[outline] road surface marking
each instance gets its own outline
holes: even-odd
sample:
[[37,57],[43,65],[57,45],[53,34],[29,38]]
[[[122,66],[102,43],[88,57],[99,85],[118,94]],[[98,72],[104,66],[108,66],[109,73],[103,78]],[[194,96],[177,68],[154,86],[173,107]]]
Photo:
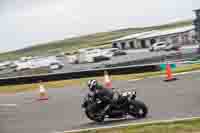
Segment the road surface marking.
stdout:
[[[145,79],[149,79],[156,78],[165,77],[165,74],[161,74],[163,75],[151,76],[143,78],[134,79],[130,80],[127,81],[129,82],[134,82]],[[200,70],[198,70],[194,71],[184,72],[179,73],[175,73],[173,74],[174,76],[183,75],[195,73],[200,73]]]
[[0,104],[0,107],[17,107],[17,104]]
[[[194,71],[184,72],[179,73],[175,73],[173,74],[174,76],[183,75],[195,73],[200,73],[200,70],[198,70]],[[165,74],[161,74],[163,75],[152,76],[144,78],[145,79],[158,78],[167,76]]]
[[145,79],[143,78],[139,78],[137,79],[133,79],[127,81],[132,82],[133,82]]
[[165,123],[180,121],[191,120],[196,119],[200,119],[200,117],[191,117],[189,118],[178,118],[167,120],[158,120],[147,122],[132,123],[126,124],[121,124],[113,126],[105,126],[94,128],[81,129],[75,130],[71,130],[60,132],[53,132],[56,133],[66,133],[81,132],[85,131],[98,130],[104,129],[115,128],[122,127],[133,126],[146,125],[150,124]]

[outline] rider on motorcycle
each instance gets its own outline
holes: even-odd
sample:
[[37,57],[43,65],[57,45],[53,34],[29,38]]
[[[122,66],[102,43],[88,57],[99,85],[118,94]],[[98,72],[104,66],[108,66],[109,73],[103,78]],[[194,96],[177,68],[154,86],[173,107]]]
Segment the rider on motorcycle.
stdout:
[[88,82],[88,86],[90,91],[88,95],[84,98],[84,101],[82,105],[87,116],[90,119],[97,122],[101,122],[104,121],[104,118],[122,118],[128,115],[130,115],[136,118],[145,118],[148,112],[148,109],[144,103],[135,99],[136,95],[135,91],[131,92],[127,91],[129,92],[120,93],[112,89],[110,89],[106,88],[101,85],[95,80],[91,80],[89,81]]
[[106,104],[108,105],[103,109],[102,113],[105,113],[109,106],[109,105],[113,105],[117,100],[114,95],[115,95],[115,92],[111,89],[106,88],[101,85],[96,81],[98,80],[89,80],[88,82],[88,86],[91,93],[93,93],[90,95],[94,96],[95,100],[97,98],[99,99]]

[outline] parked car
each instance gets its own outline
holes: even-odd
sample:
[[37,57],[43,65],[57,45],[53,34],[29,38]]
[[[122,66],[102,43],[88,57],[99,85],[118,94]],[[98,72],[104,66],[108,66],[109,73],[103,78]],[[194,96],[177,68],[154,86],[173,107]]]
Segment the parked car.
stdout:
[[108,52],[101,49],[95,48],[96,49],[92,48],[87,48],[89,49],[79,49],[77,56],[78,58],[78,63],[87,63],[96,62],[104,60],[109,60],[112,55],[111,56],[109,52],[108,54]]
[[119,56],[126,55],[128,54],[124,51],[117,49],[118,50],[113,51],[113,56]]
[[106,60],[110,60],[110,57],[104,56],[96,56],[98,57],[94,57],[94,62],[98,62]]
[[106,52],[104,52],[105,57],[107,54],[108,57],[117,56],[126,55],[127,53],[126,52],[121,50],[118,48],[110,48],[108,49],[102,50]]
[[0,70],[3,70],[9,68],[12,62],[10,61],[3,61],[5,62],[0,62]]
[[169,42],[156,42],[158,43],[154,43],[149,49],[149,51],[158,51],[165,50],[163,51],[177,50],[180,48],[180,45],[168,43]]
[[166,42],[157,42],[159,43],[155,43],[148,49],[151,51],[157,51],[164,50],[166,46]]
[[77,55],[69,55],[68,54],[67,59],[70,64],[77,64],[78,63],[78,59]]
[[61,63],[53,63],[49,65],[49,69],[53,70],[57,70],[62,68],[64,65]]
[[32,64],[31,62],[33,68],[46,67],[50,67],[48,68],[52,70],[61,69],[64,65],[64,63],[63,63],[55,57],[54,56],[50,56],[50,57],[43,58],[34,60],[32,60]]
[[175,51],[179,50],[181,46],[177,44],[172,44],[168,43],[165,49],[166,51],[175,50]]
[[52,70],[54,70],[62,68],[65,65],[60,61],[56,59],[58,58],[54,57],[47,57],[45,58],[40,58],[34,59],[27,61],[21,61],[15,62],[16,66],[15,71],[21,71],[29,69],[34,69],[38,68],[47,67]]
[[15,71],[20,71],[27,70],[32,68],[31,62],[27,61],[17,61],[16,63],[15,61],[16,67],[14,70]]

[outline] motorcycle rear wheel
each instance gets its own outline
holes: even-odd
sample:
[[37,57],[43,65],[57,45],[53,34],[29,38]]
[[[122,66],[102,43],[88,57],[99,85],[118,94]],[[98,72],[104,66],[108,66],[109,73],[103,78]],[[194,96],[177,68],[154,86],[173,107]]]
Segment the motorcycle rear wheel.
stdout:
[[148,109],[146,105],[142,102],[137,100],[134,100],[133,102],[132,100],[129,106],[129,114],[138,119],[143,118],[145,118],[146,117],[148,113]]

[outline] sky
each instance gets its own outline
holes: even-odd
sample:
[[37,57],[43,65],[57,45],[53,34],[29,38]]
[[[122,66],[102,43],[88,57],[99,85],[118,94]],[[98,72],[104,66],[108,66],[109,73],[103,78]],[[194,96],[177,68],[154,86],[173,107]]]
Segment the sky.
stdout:
[[193,10],[200,8],[200,0],[0,0],[0,52],[4,52],[17,49],[23,48],[29,46],[47,42],[55,40],[61,40],[66,38],[99,32],[114,30],[132,27],[140,27],[160,24],[164,24],[169,22],[173,22],[177,20],[181,20],[195,18]]

